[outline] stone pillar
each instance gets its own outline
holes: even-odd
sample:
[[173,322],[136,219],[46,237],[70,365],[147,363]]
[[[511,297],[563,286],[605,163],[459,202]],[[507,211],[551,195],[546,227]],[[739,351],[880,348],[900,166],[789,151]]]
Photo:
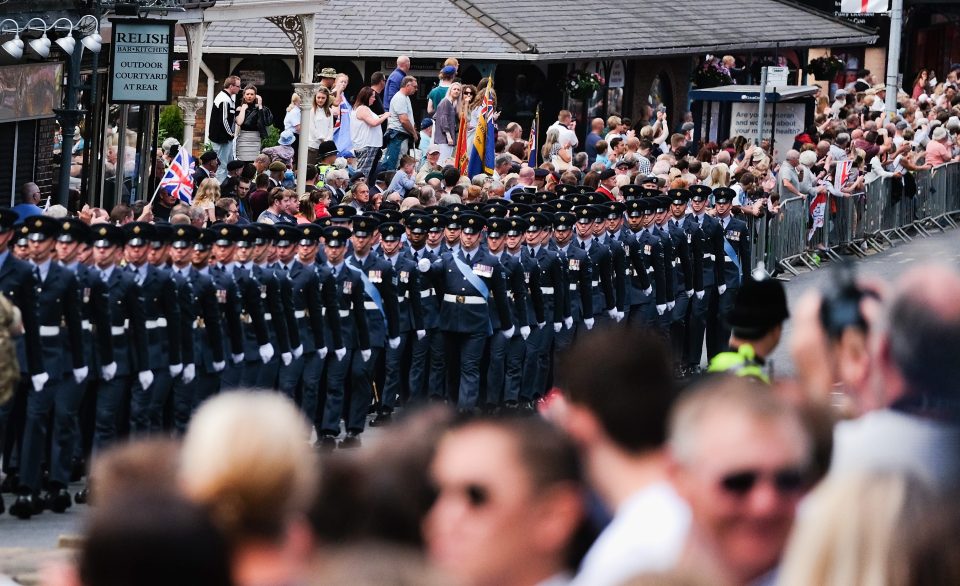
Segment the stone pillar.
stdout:
[[205,107],[206,97],[182,96],[177,98],[177,103],[184,114],[184,134],[181,147],[188,153],[193,155],[193,140],[197,111],[205,111]]
[[295,93],[300,97],[301,125],[297,157],[298,162],[296,171],[297,175],[297,193],[302,195],[305,191],[305,178],[307,166],[307,156],[309,139],[312,129],[312,124],[314,97],[320,84],[312,83],[294,83]]

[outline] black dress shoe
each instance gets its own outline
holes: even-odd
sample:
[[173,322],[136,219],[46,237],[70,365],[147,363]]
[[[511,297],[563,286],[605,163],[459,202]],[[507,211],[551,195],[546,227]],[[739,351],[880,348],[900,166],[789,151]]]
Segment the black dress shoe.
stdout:
[[87,504],[89,500],[89,487],[85,487],[74,494],[74,502],[79,505],[82,504]]
[[386,425],[392,421],[392,412],[382,412],[378,413],[370,423],[370,427],[377,427]]
[[14,503],[10,507],[9,511],[11,515],[23,520],[29,519],[31,516],[35,514],[35,504],[32,495],[19,495]]
[[43,498],[45,507],[55,513],[64,513],[72,504],[71,496],[67,489],[63,487],[49,490]]
[[0,492],[11,493],[15,493],[19,483],[18,475],[14,472],[7,475],[4,479],[0,485]]
[[332,452],[337,446],[337,441],[335,437],[331,436],[322,436],[315,445],[316,448],[323,452]]
[[347,449],[358,448],[361,446],[361,441],[358,433],[352,432],[348,432],[345,438],[339,442],[339,448],[343,449]]

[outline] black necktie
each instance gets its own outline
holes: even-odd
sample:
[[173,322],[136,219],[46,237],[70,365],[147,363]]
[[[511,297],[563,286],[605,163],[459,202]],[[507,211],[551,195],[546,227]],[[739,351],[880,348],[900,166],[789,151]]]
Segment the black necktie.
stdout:
[[33,270],[34,274],[35,277],[38,283],[42,283],[43,282],[40,271],[38,266],[35,266]]
[[465,253],[464,255],[465,261],[469,264],[471,261],[471,254],[469,253]]
[[584,250],[586,249],[585,243],[586,242],[581,240],[579,243],[581,249]]

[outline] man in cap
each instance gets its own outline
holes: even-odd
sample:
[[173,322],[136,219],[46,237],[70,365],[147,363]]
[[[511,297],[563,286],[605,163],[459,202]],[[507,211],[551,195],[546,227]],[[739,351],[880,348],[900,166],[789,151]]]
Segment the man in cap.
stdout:
[[664,278],[665,272],[663,247],[659,236],[652,233],[655,215],[655,204],[648,198],[630,200],[627,204],[628,224],[637,243],[636,256],[642,259],[642,268],[635,266],[634,269],[638,274],[641,269],[647,274],[649,293],[637,295],[635,290],[642,286],[642,280],[633,282],[634,287],[630,302],[636,304],[630,308],[631,321],[656,330],[661,330],[660,318],[667,310],[667,298]]
[[731,329],[729,343],[730,351],[720,353],[710,361],[709,372],[730,372],[738,376],[754,377],[769,383],[766,360],[771,355],[781,339],[783,322],[790,317],[785,291],[780,281],[761,275],[760,280],[747,276],[735,294],[735,300],[730,312],[725,317],[725,325]]
[[[619,321],[619,313],[617,309],[613,275],[613,258],[609,249],[596,241],[594,235],[594,227],[598,220],[603,221],[597,209],[589,205],[582,205],[573,209],[577,219],[574,246],[578,247],[586,252],[594,269],[593,278],[590,284],[593,300],[593,314],[586,317],[594,318],[600,317],[602,321],[605,317],[615,321]],[[593,327],[592,321],[587,327],[589,329]]]
[[[443,338],[438,329],[440,316],[440,303],[432,282],[422,277],[419,281],[423,325],[426,335],[412,341],[409,378],[410,402],[421,402],[427,400],[428,388],[431,393],[431,398],[443,399],[445,372]],[[405,221],[407,239],[410,246],[409,253],[415,265],[423,258],[431,263],[439,259],[440,251],[439,242],[442,238],[443,228],[441,216],[418,212],[408,215]],[[431,238],[438,244],[431,248],[428,243]]]
[[613,169],[604,169],[599,176],[600,183],[597,189],[597,193],[599,193],[609,200],[615,200],[612,190],[616,188],[617,178],[617,172]]
[[[524,343],[531,333],[530,323],[534,316],[527,313],[527,290],[523,268],[518,259],[505,252],[505,238],[512,225],[516,227],[523,220],[492,217],[486,223],[486,242],[488,251],[500,264],[506,277],[506,292],[511,320],[508,325],[518,330],[509,338],[502,336],[491,336],[488,347],[489,363],[486,380],[484,411],[496,412],[509,394],[512,408],[516,408],[519,395],[519,387]],[[506,329],[507,324],[500,324],[497,312],[491,311],[490,319],[494,330]],[[507,391],[506,387],[510,382],[513,388]]]
[[[70,480],[73,446],[69,439],[75,424],[78,389],[89,375],[83,351],[80,289],[75,274],[54,261],[55,241],[60,231],[60,222],[46,216],[35,216],[27,219],[19,230],[28,236],[33,273],[37,282],[38,324],[43,369],[49,376],[49,381],[39,391],[27,394],[26,417],[21,444],[20,473],[17,499],[11,507],[11,514],[24,519],[41,512],[44,506],[61,513],[72,504],[67,488]],[[42,481],[41,469],[48,438],[60,435],[63,441],[52,441],[50,457],[50,481],[45,499],[38,499]],[[53,434],[48,425],[52,414],[54,425]]]
[[695,240],[699,235],[699,242],[694,242],[694,254],[698,247],[701,252],[703,292],[696,291],[692,304],[689,323],[690,333],[688,338],[690,345],[688,351],[688,369],[692,375],[700,372],[704,340],[711,311],[716,314],[717,301],[714,297],[725,293],[723,237],[718,220],[706,213],[707,201],[713,190],[703,185],[694,185],[690,187],[692,213],[685,218],[686,230]]
[[737,293],[744,278],[749,277],[750,271],[750,229],[744,221],[732,216],[732,206],[736,194],[731,188],[719,187],[714,190],[716,217],[721,229],[724,259],[723,282],[726,290],[718,295],[718,311],[708,324],[708,354],[710,358],[726,350],[730,335],[730,330],[727,324],[727,318],[732,310]]
[[223,371],[226,365],[224,328],[216,288],[211,277],[196,270],[192,264],[195,248],[202,234],[201,229],[188,225],[174,226],[170,238],[171,276],[180,283],[186,294],[185,303],[181,307],[182,314],[188,319],[188,336],[184,343],[191,346],[193,354],[191,363],[184,366],[184,372],[181,378],[175,381],[173,387],[174,427],[179,434],[184,433],[192,413],[196,406],[197,387],[202,384],[208,385],[219,381],[219,373]]
[[658,325],[665,338],[669,336],[676,296],[674,264],[675,256],[672,239],[668,233],[660,228],[659,224],[668,213],[669,205],[668,198],[653,194],[653,190],[649,190],[652,197],[648,197],[648,204],[653,213],[653,219],[645,217],[644,222],[651,221],[646,228],[650,233],[659,239],[662,246],[664,256],[663,261],[663,280],[664,294],[667,306],[666,312],[659,316]]
[[373,217],[359,216],[353,220],[353,232],[351,236],[352,254],[347,255],[345,267],[359,276],[363,284],[364,298],[363,304],[369,326],[369,348],[372,354],[369,360],[355,359],[351,367],[349,409],[345,416],[347,435],[340,445],[344,448],[358,447],[360,443],[359,435],[364,431],[368,409],[374,397],[373,386],[374,369],[383,348],[398,349],[401,344],[397,290],[393,264],[371,253],[377,239],[379,222]]
[[543,305],[544,317],[552,322],[551,326],[539,329],[531,334],[526,343],[521,389],[519,401],[532,403],[546,394],[548,378],[551,366],[554,336],[562,330],[565,321],[569,321],[568,330],[572,325],[569,296],[564,264],[557,252],[550,249],[549,244],[553,220],[546,213],[532,212],[525,216],[527,228],[524,234],[524,257],[534,261],[536,269],[531,268],[531,297],[535,296],[532,283],[534,271],[539,275],[539,290]]
[[200,185],[205,179],[217,177],[221,162],[216,152],[212,151],[207,151],[201,154],[199,161],[193,176],[193,196],[195,197]]
[[550,244],[551,249],[557,253],[563,266],[568,287],[565,293],[570,305],[569,317],[564,320],[564,329],[555,333],[555,349],[557,353],[566,349],[572,344],[581,323],[589,330],[594,326],[594,310],[593,291],[594,269],[593,264],[585,249],[581,249],[578,245],[572,245],[574,226],[578,219],[572,212],[559,212],[553,216],[553,237]]
[[670,336],[678,376],[684,374],[686,363],[683,359],[686,346],[686,317],[696,290],[702,290],[702,257],[693,258],[691,243],[679,222],[675,220],[673,214],[674,208],[685,208],[690,193],[684,189],[673,189],[665,196],[660,196],[666,209],[662,214],[658,213],[656,219],[659,229],[668,235],[672,241],[673,258],[670,262],[673,267],[673,276],[675,305],[672,311],[670,330]]
[[603,229],[597,237],[602,242],[611,249],[614,256],[616,287],[622,287],[622,304],[618,306],[624,314],[629,314],[633,305],[639,306],[648,301],[652,291],[646,267],[643,263],[640,247],[633,234],[624,223],[624,217],[628,206],[620,202],[609,202],[602,205],[604,221]]
[[462,227],[460,223],[460,213],[457,211],[450,211],[442,216],[444,225],[443,236],[440,249],[441,253],[448,252],[458,252],[460,247],[460,240],[462,232]]
[[597,203],[592,205],[596,214],[592,230],[594,244],[600,245],[610,250],[611,260],[611,272],[614,293],[616,314],[611,317],[618,322],[624,320],[627,303],[626,292],[626,265],[627,261],[626,252],[619,242],[609,239],[606,226],[608,220],[611,216],[622,217],[625,208],[621,202],[606,202],[606,204]]
[[318,80],[319,84],[327,89],[332,91],[335,85],[337,76],[337,72],[334,68],[328,67],[324,67],[318,75]]
[[[442,294],[440,329],[446,337],[448,382],[453,383],[451,374],[456,372],[459,364],[458,407],[459,411],[472,411],[476,409],[480,388],[480,365],[487,337],[500,334],[510,339],[515,332],[507,300],[504,270],[496,258],[479,246],[485,222],[484,217],[472,212],[465,212],[460,219],[463,229],[460,238],[460,249],[456,252],[445,252],[440,259],[431,263],[425,259],[418,261],[418,267]],[[499,334],[494,334],[490,314],[491,296],[501,326],[506,326]],[[452,397],[454,393],[452,387],[448,393]]]
[[415,331],[416,341],[422,341],[426,336],[421,296],[420,276],[416,263],[408,252],[403,249],[402,238],[404,234],[404,226],[396,222],[387,222],[379,225],[379,230],[381,241],[379,251],[383,259],[389,263],[395,275],[400,344],[395,348],[388,347],[385,352],[384,377],[383,393],[377,415],[370,425],[375,426],[391,421],[393,411],[404,388],[404,373],[409,372],[411,365],[401,364],[407,347]]
[[[371,360],[372,355],[367,311],[362,310],[365,301],[364,282],[358,271],[354,271],[347,267],[345,261],[348,243],[352,233],[349,228],[336,224],[323,229],[326,265],[333,277],[338,298],[341,334],[344,346],[342,354],[338,348],[334,357],[327,356],[327,382],[322,415],[318,417],[315,426],[318,438],[318,447],[324,450],[331,450],[337,447],[337,438],[340,433],[340,424],[343,414],[347,376],[355,365],[357,370],[364,371],[364,365]],[[325,339],[333,339],[333,333],[325,331]],[[370,401],[363,406],[364,417]]]
[[125,269],[131,272],[140,288],[144,302],[145,325],[147,332],[147,366],[153,375],[150,386],[135,383],[132,392],[130,418],[130,432],[142,434],[152,431],[160,431],[164,405],[172,387],[173,379],[182,372],[183,365],[181,361],[180,308],[176,285],[170,275],[148,262],[149,243],[156,240],[154,225],[144,222],[132,222],[123,226],[128,238],[124,249]]
[[[321,187],[328,186],[328,173],[336,169],[334,163],[337,157],[338,151],[336,144],[333,140],[326,140],[320,142],[318,146],[318,156],[316,186]],[[340,197],[335,197],[335,204],[341,202],[342,194],[335,194],[335,196],[340,195]]]
[[[278,266],[279,252],[274,242],[279,238],[278,226],[266,225],[257,225],[258,235],[254,242],[254,250],[252,259],[255,265],[254,271],[260,281],[264,281],[261,275],[273,275],[278,282],[281,314],[280,318],[285,322],[286,337],[288,341],[287,346],[292,354],[291,365],[293,360],[302,357],[303,349],[301,343],[298,324],[295,314],[295,302],[293,298],[293,290],[289,275]],[[262,370],[257,386],[275,389],[279,381],[275,375],[265,379]],[[280,329],[274,326],[273,330],[279,334]]]
[[[70,377],[65,378],[63,390],[65,416],[56,420],[53,432],[53,441],[61,445],[61,457],[66,457],[67,452],[71,452],[72,464],[75,474],[83,470],[82,462],[87,452],[83,444],[89,445],[88,438],[92,440],[95,393],[99,381],[112,379],[116,374],[117,366],[113,357],[113,344],[110,330],[111,320],[106,286],[100,277],[99,272],[80,261],[81,253],[89,249],[93,234],[89,226],[78,219],[66,218],[61,221],[55,249],[59,264],[76,275],[81,297],[81,319],[84,362],[90,370],[87,380],[77,385]],[[80,421],[81,405],[85,417]],[[88,393],[87,389],[92,389],[94,393]]]
[[[328,267],[317,265],[317,253],[322,229],[317,225],[308,223],[301,227],[281,226],[276,228],[277,234],[276,245],[280,254],[278,270],[286,274],[291,283],[295,317],[303,352],[302,356],[294,359],[290,365],[280,367],[279,389],[294,401],[298,386],[302,382],[300,407],[311,424],[318,425],[318,406],[324,361],[327,357],[329,347],[335,349],[335,354],[342,358],[345,352],[340,322],[339,305],[334,277]],[[328,341],[325,337],[325,326],[331,336]]]
[[[245,239],[241,228],[235,225],[219,224],[214,226],[217,238],[213,243],[213,255],[216,262],[211,268],[211,272],[215,275],[215,279],[222,287],[228,279],[235,283],[240,309],[241,337],[244,341],[240,352],[232,355],[231,364],[225,369],[221,378],[222,389],[231,389],[240,386],[245,370],[248,374],[248,379],[255,376],[256,368],[255,363],[248,366],[244,362],[254,362],[258,360],[265,364],[273,357],[275,351],[269,339],[269,334],[265,319],[260,287],[248,270],[238,270],[236,261],[238,243]],[[255,343],[249,344],[248,339],[253,339]]]

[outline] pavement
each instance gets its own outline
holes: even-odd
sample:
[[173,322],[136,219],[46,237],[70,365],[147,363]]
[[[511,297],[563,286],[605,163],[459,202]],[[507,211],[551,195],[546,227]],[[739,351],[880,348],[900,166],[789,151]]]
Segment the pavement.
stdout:
[[[0,586],[11,584],[35,584],[37,567],[68,555],[72,539],[81,534],[87,507],[74,505],[63,514],[44,513],[25,522],[14,518],[7,514],[0,515]],[[875,276],[890,282],[908,270],[925,262],[941,262],[960,269],[960,230],[952,230],[944,233],[902,244],[856,261],[856,269],[859,274]],[[829,266],[793,277],[785,284],[789,303],[792,307],[807,291],[821,289],[834,277]],[[778,378],[789,377],[793,372],[793,365],[788,351],[792,333],[792,324],[788,321],[785,326],[783,340],[773,355],[775,373]],[[371,428],[364,436],[364,442],[375,441],[379,431]],[[8,506],[13,501],[10,494],[3,495]],[[79,483],[70,487],[74,493],[82,487]],[[17,581],[11,582],[11,575]]]

